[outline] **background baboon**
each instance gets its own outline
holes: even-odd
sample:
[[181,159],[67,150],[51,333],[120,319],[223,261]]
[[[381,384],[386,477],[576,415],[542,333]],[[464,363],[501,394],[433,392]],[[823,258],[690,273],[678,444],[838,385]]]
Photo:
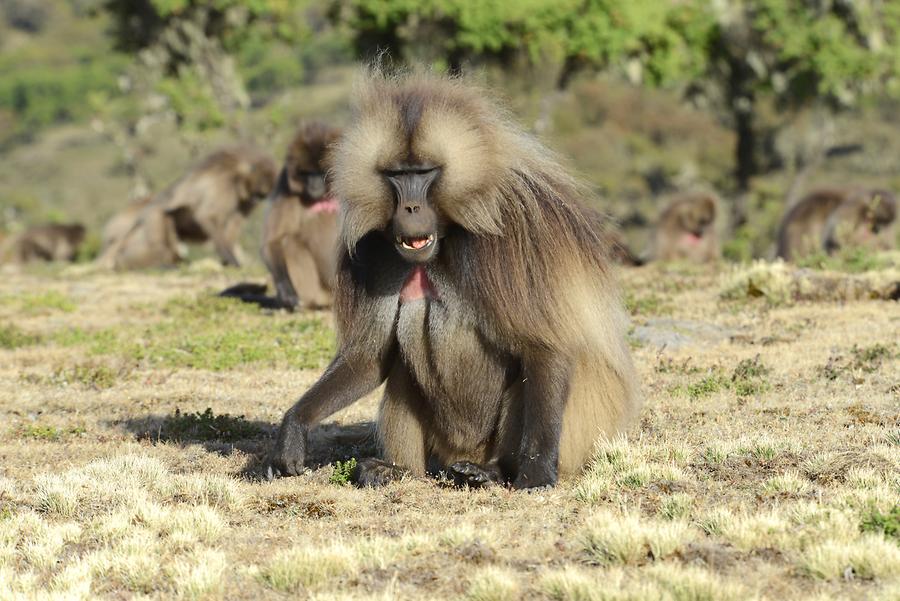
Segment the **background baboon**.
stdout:
[[300,304],[306,307],[323,307],[331,305],[331,295],[337,259],[339,205],[329,188],[325,175],[324,159],[329,145],[340,135],[340,131],[321,123],[310,123],[300,128],[289,147],[283,167],[272,195],[265,219],[261,255],[274,280],[278,300],[283,306],[292,308]]
[[[874,234],[886,229],[896,211],[896,202],[892,194],[886,191],[855,188],[820,188],[809,193],[786,212],[779,228],[776,256],[789,261],[824,251],[832,252],[840,245],[840,237],[846,243],[855,238],[858,244],[863,242],[861,237],[866,226]],[[884,202],[868,204],[874,199],[883,199]],[[826,247],[827,238],[831,238],[831,248]],[[855,235],[846,237],[850,231],[856,231]],[[883,239],[880,234],[877,239]]]
[[76,259],[79,248],[84,240],[86,232],[85,228],[82,224],[74,223],[70,224],[45,224],[31,227],[19,234],[11,237],[4,244],[0,257],[4,262],[21,263],[26,263],[34,261],[72,261]]
[[181,260],[177,242],[190,242],[201,243],[211,239],[220,260],[227,265],[239,265],[237,240],[246,218],[262,198],[268,195],[275,181],[276,165],[270,157],[250,147],[238,147],[219,151],[209,156],[166,190],[141,207],[131,206],[114,218],[116,224],[110,223],[108,228],[111,232],[129,221],[129,214],[136,211],[137,215],[127,233],[104,250],[100,261],[115,268],[133,268],[169,265]]
[[321,378],[285,415],[270,462],[271,474],[292,475],[303,469],[309,425],[352,403],[387,380],[378,420],[378,435],[384,458],[360,461],[354,477],[360,485],[380,484],[407,472],[420,476],[430,469],[447,469],[457,482],[477,485],[489,481],[509,481],[516,489],[555,485],[559,471],[572,472],[584,465],[598,436],[618,433],[636,414],[640,403],[637,383],[624,333],[627,319],[609,268],[610,241],[594,227],[600,218],[583,207],[579,188],[548,151],[501,117],[482,92],[455,81],[415,75],[390,80],[374,73],[357,88],[354,123],[336,145],[333,172],[336,191],[344,204],[341,253],[335,298],[340,350]]
[[153,196],[144,196],[132,202],[127,208],[116,214],[110,219],[104,227],[102,234],[102,242],[101,249],[107,249],[113,247],[129,233],[137,221],[143,209],[148,206],[153,199]]
[[825,225],[823,237],[823,245],[826,252],[831,254],[843,248],[860,247],[875,250],[888,250],[896,244],[896,229],[897,201],[893,194],[885,190],[872,190],[855,193],[837,206],[831,213]]
[[655,258],[662,261],[683,260],[700,263],[717,260],[720,256],[720,251],[716,226],[716,220],[718,209],[718,200],[714,195],[707,193],[690,193],[677,196],[664,209],[657,223],[654,240],[655,248]]

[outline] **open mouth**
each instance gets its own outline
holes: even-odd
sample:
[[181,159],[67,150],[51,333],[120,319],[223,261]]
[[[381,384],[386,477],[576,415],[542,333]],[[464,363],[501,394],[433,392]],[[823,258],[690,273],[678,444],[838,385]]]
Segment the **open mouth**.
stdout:
[[429,236],[416,237],[396,236],[396,244],[405,250],[418,251],[424,250],[434,244],[435,238],[434,234],[427,235]]

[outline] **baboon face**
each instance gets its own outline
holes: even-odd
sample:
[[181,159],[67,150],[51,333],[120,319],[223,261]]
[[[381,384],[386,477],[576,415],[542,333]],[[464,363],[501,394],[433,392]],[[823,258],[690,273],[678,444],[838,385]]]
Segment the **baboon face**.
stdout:
[[340,135],[340,131],[321,123],[311,123],[300,129],[290,145],[285,163],[289,191],[300,198],[304,205],[312,205],[331,196],[327,180],[325,163],[329,147]]
[[394,195],[395,207],[390,227],[390,234],[396,248],[400,255],[409,262],[420,263],[429,261],[436,255],[440,238],[445,226],[445,220],[441,218],[429,195],[430,188],[440,176],[441,168],[430,164],[408,165],[401,164],[385,171],[383,175],[390,185]]
[[685,203],[679,212],[678,218],[678,222],[684,231],[689,235],[697,239],[702,238],[715,221],[715,205],[711,198],[704,197],[692,202]]
[[866,220],[872,233],[877,234],[882,230],[890,226],[896,220],[896,199],[891,193],[883,190],[876,190],[871,193],[867,203]]
[[502,192],[514,184],[515,171],[503,168],[508,150],[516,143],[508,139],[502,124],[483,98],[464,93],[457,83],[450,81],[434,85],[412,83],[401,90],[387,83],[374,85],[364,91],[359,103],[359,116],[334,148],[332,163],[335,189],[342,203],[342,237],[351,253],[360,239],[371,232],[379,232],[394,244],[396,251],[407,261],[418,263],[430,261],[438,255],[442,236],[456,226],[473,234],[501,234]]

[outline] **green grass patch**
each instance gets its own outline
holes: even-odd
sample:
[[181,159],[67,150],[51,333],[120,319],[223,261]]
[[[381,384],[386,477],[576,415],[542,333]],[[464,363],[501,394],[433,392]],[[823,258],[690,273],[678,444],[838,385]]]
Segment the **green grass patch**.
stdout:
[[36,335],[28,333],[11,324],[2,324],[0,327],[0,348],[5,349],[13,349],[35,345],[41,343],[41,338]]
[[888,258],[861,247],[844,249],[832,256],[821,252],[805,256],[797,261],[798,267],[820,270],[837,271],[849,273],[861,273],[890,267],[893,263]]
[[836,380],[844,375],[851,375],[855,373],[872,373],[880,369],[884,362],[897,356],[892,345],[877,343],[870,346],[862,347],[855,345],[846,353],[840,352],[832,353],[826,364],[819,369],[820,374],[828,380]]
[[172,416],[165,418],[157,433],[159,439],[179,442],[186,441],[218,441],[231,442],[256,437],[263,433],[263,429],[258,425],[248,421],[243,415],[237,416],[226,414],[215,415],[210,407],[202,412],[183,413],[177,408]]
[[35,440],[53,441],[57,441],[66,436],[78,436],[83,435],[86,431],[83,426],[77,426],[66,428],[59,428],[47,425],[29,424],[16,429],[15,433],[18,437]]
[[115,355],[123,352],[124,348],[120,341],[119,330],[114,329],[88,330],[76,327],[63,329],[56,332],[51,336],[53,342],[64,347],[85,347],[88,353],[92,355]]
[[751,359],[745,359],[739,362],[732,375],[730,385],[737,396],[742,397],[754,396],[762,393],[768,390],[770,385],[766,378],[771,371],[768,367],[761,363],[759,355]]
[[0,297],[0,304],[7,305],[15,305],[23,314],[37,314],[55,310],[67,313],[73,312],[77,307],[76,303],[69,297],[62,293],[55,291],[41,292],[43,293],[6,295]]
[[338,461],[333,464],[333,470],[329,480],[331,484],[343,486],[349,484],[351,479],[352,474],[357,465],[357,461],[355,458],[351,458],[346,461]]
[[672,306],[661,297],[653,294],[638,296],[628,292],[625,297],[625,305],[630,314],[635,315],[653,315],[668,314],[672,312]]
[[114,369],[106,365],[93,363],[84,363],[58,368],[49,379],[48,383],[63,386],[77,384],[99,390],[113,387],[123,374],[120,370]]
[[886,513],[882,513],[877,510],[873,510],[870,514],[864,517],[860,525],[860,531],[865,532],[882,533],[885,537],[894,539],[900,544],[900,505],[896,505]]

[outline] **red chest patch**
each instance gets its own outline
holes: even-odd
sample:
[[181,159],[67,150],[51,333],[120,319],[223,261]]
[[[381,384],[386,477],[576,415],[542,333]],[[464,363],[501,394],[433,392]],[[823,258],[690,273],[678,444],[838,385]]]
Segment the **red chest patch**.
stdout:
[[317,202],[310,206],[308,210],[313,213],[335,213],[339,211],[339,203],[336,197],[328,197]]
[[683,235],[683,242],[688,246],[693,246],[697,245],[702,241],[701,237],[693,233],[690,232]]
[[427,298],[437,299],[437,292],[427,275],[425,268],[421,266],[417,266],[412,271],[404,283],[400,291],[400,303],[410,302]]

